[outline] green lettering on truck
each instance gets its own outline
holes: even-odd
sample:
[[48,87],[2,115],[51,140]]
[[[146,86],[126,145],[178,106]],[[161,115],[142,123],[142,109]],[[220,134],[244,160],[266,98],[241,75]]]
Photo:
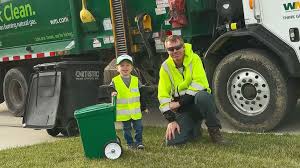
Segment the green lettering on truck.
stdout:
[[8,10],[7,12],[8,8],[10,8],[10,5],[5,5],[4,10],[4,18],[8,21],[12,20],[11,19],[10,15],[7,15]]
[[26,12],[23,6],[21,6],[19,7],[20,11],[20,17],[22,18],[26,17]]
[[[35,11],[32,10],[31,4],[27,4],[18,6],[14,6],[12,5],[14,4],[10,3],[6,5],[5,5],[3,9],[4,10],[0,10],[0,20],[1,22],[6,21],[11,21],[20,19],[28,17],[33,16],[35,15]],[[2,12],[4,17],[2,19]]]
[[13,11],[14,13],[14,17],[15,19],[19,19],[20,15],[19,17],[19,9],[16,7],[15,6]]

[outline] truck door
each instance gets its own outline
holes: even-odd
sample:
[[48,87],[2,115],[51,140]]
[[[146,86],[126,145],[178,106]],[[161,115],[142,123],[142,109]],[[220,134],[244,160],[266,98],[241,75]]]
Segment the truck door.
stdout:
[[279,38],[294,49],[297,54],[299,62],[300,60],[300,47],[299,49],[300,43],[299,39],[300,19],[300,1],[294,0],[271,1],[265,0],[255,0],[256,5],[260,5],[256,7],[258,9],[256,14],[260,19],[261,24]]

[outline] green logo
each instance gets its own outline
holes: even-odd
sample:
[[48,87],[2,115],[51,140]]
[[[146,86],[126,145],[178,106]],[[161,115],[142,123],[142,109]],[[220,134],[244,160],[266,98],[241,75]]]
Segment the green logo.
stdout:
[[300,10],[300,1],[296,2],[298,1],[290,3],[283,4],[283,6],[286,12],[287,11]]
[[11,3],[10,3],[3,6],[3,9],[0,9],[0,20],[1,22],[8,21],[18,20],[24,18],[31,17],[29,16],[34,16],[36,14],[34,10],[32,8],[31,4],[27,4],[16,6],[15,6]]

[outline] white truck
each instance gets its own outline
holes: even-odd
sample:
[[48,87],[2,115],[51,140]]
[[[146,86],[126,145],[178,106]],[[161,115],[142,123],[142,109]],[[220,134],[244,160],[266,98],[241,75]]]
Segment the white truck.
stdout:
[[287,113],[291,113],[296,104],[299,93],[300,61],[300,43],[299,39],[300,19],[300,1],[296,0],[242,0],[242,2],[235,0],[218,0],[217,5],[219,16],[227,22],[225,25],[227,31],[216,39],[206,52],[207,69],[211,80],[217,106],[220,112],[224,114],[229,121],[235,126],[241,130],[254,131],[267,131],[273,129],[283,120]]

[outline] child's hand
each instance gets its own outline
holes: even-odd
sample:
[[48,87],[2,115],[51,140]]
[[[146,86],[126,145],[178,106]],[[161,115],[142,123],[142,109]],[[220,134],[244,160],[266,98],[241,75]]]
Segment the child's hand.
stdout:
[[117,96],[117,92],[113,92],[112,91],[111,96]]

